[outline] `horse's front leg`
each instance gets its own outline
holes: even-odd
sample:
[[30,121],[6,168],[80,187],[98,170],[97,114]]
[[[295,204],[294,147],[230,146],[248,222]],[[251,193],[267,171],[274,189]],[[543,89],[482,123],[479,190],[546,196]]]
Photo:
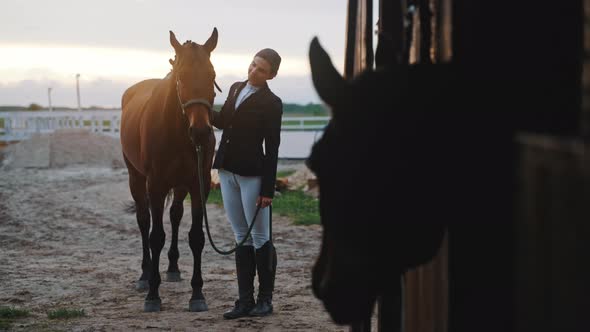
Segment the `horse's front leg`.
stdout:
[[152,263],[151,261],[149,241],[150,217],[149,207],[146,201],[145,203],[136,203],[136,214],[137,222],[139,226],[141,234],[142,240],[142,273],[139,279],[136,284],[136,289],[142,291],[148,290],[149,284],[150,272]]
[[161,300],[159,296],[159,287],[161,283],[159,268],[160,255],[165,242],[165,234],[163,226],[163,219],[164,203],[166,194],[166,190],[158,190],[156,186],[150,185],[149,196],[152,213],[152,228],[149,239],[152,259],[151,264],[152,262],[149,284],[149,291],[146,297],[144,305],[144,312],[153,312],[160,311],[161,307]]
[[186,189],[178,188],[174,188],[174,197],[172,205],[170,209],[170,216],[172,232],[172,237],[170,247],[168,252],[169,264],[166,276],[167,276],[166,281],[171,282],[176,282],[181,281],[181,274],[178,265],[179,254],[178,247],[178,232],[180,223],[184,212],[183,203],[188,192]]
[[129,173],[129,184],[131,193],[135,203],[135,208],[137,223],[140,230],[142,242],[142,262],[141,266],[142,270],[142,274],[136,284],[136,289],[143,291],[147,290],[149,286],[148,281],[150,276],[151,262],[149,243],[149,233],[151,221],[147,192],[146,191],[146,178],[135,169],[128,161],[125,156],[125,161],[127,165]]
[[201,268],[201,257],[205,242],[205,239],[203,229],[203,210],[201,206],[201,201],[199,191],[193,191],[191,194],[192,225],[189,234],[189,243],[193,256],[194,263],[193,266],[193,275],[191,280],[192,294],[189,304],[189,311],[194,312],[207,311],[208,307],[206,303],[205,298],[202,292],[203,282]]

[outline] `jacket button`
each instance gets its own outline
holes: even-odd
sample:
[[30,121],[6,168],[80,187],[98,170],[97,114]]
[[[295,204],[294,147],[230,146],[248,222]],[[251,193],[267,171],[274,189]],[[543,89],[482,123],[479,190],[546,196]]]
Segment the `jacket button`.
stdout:
[[226,143],[229,143],[230,141],[229,137],[226,141]]

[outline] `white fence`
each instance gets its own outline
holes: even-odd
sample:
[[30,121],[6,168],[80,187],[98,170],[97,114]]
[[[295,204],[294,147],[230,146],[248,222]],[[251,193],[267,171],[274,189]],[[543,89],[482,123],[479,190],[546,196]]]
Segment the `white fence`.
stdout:
[[[111,136],[118,137],[120,132],[121,110],[85,110],[83,111],[36,111],[0,112],[0,141],[17,141],[25,139],[36,133],[50,133],[58,129],[73,128],[81,128]],[[331,117],[283,117],[282,130],[315,131],[322,131]]]
[[331,117],[282,117],[282,130],[301,130],[322,131],[329,121]]
[[3,120],[3,126],[0,122],[0,140],[7,141],[16,141],[25,139],[36,133],[50,133],[58,129],[73,128],[84,128],[94,132],[98,132],[114,136],[119,136],[121,112],[117,110],[111,111],[101,111],[44,111],[0,112],[0,119]]

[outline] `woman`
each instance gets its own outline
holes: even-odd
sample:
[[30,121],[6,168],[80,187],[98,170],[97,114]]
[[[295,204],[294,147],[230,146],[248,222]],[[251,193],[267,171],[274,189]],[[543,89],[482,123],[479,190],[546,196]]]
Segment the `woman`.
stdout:
[[[277,261],[275,248],[270,241],[270,220],[269,207],[274,196],[281,126],[282,100],[269,90],[267,82],[275,77],[280,66],[281,58],[277,52],[268,48],[260,51],[255,55],[248,69],[248,81],[234,83],[220,112],[212,112],[212,124],[223,131],[220,144],[212,167],[218,169],[223,201],[227,216],[231,224],[236,242],[241,243],[247,233],[258,205],[260,209],[250,236],[243,245],[236,249],[235,256],[239,296],[233,309],[223,314],[227,320],[247,316],[266,316],[273,312],[272,299]],[[258,271],[259,290],[256,303],[254,299],[254,278]]]

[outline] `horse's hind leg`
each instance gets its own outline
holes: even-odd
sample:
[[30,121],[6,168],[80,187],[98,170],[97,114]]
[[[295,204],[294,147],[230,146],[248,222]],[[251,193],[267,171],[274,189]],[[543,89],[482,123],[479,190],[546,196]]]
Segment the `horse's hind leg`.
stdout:
[[183,202],[188,193],[186,189],[176,188],[174,190],[174,198],[170,210],[170,217],[172,229],[172,238],[170,247],[168,252],[169,264],[167,272],[167,277],[166,281],[171,282],[176,282],[181,281],[181,274],[178,267],[179,252],[178,249],[178,233],[179,227],[183,214]]
[[143,254],[141,268],[142,266],[142,273],[136,284],[136,290],[147,290],[151,264],[151,260],[149,244],[150,215],[148,199],[146,189],[146,178],[141,174],[128,162],[127,158],[124,158],[129,172],[129,184],[131,193],[135,203],[135,209],[137,222],[141,233]]

